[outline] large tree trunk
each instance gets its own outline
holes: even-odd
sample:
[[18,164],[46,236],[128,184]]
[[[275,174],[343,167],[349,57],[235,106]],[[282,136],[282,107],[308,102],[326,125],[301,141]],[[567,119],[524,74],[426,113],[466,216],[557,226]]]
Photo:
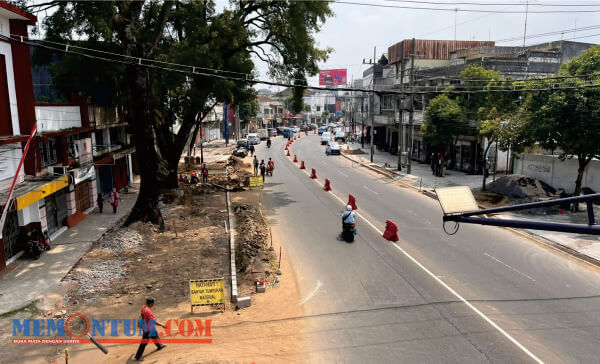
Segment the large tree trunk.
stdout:
[[127,69],[128,84],[130,88],[132,117],[131,121],[135,134],[135,143],[137,155],[143,159],[139,163],[141,182],[139,194],[135,204],[126,221],[127,225],[137,221],[149,222],[158,225],[160,229],[164,229],[164,222],[158,205],[160,181],[161,159],[156,150],[154,131],[152,125],[152,117],[149,100],[148,70],[132,66]]
[[[579,155],[578,158],[578,172],[575,184],[575,189],[573,195],[575,196],[579,196],[581,192],[582,182],[584,172],[587,165],[591,159],[591,157],[589,158],[583,155]],[[574,203],[572,207],[573,212],[574,211],[579,211],[579,203]]]
[[488,142],[488,144],[485,149],[483,153],[482,159],[483,167],[483,176],[482,191],[486,191],[486,181],[487,177],[486,172],[487,167],[486,158],[487,153],[488,153],[491,146],[491,142]]

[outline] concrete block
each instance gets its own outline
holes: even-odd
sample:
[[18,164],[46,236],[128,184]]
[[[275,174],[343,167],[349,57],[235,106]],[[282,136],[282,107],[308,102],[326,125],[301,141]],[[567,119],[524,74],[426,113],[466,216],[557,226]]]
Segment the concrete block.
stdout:
[[237,308],[240,309],[246,308],[251,306],[251,297],[239,297],[237,300]]

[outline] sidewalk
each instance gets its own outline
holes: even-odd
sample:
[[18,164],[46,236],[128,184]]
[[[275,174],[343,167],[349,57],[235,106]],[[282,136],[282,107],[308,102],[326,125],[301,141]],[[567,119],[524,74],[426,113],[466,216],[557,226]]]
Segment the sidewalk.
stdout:
[[[366,154],[344,155],[347,157],[371,167],[386,171],[396,176],[395,180],[412,186],[418,189],[425,191],[428,196],[435,198],[434,188],[464,185],[468,186],[473,190],[482,188],[482,175],[469,175],[461,172],[450,170],[444,172],[444,177],[437,177],[433,176],[429,165],[413,161],[410,175],[406,174],[404,167],[402,172],[397,172],[397,155],[393,155],[387,152],[382,152],[375,150],[373,163],[370,162],[370,153],[369,144],[365,144],[364,150],[359,143],[348,143],[349,148],[354,150],[360,149]],[[511,229],[517,232],[535,238],[577,257],[600,266],[600,237],[595,236],[537,230],[521,229]],[[578,214],[569,213],[562,215],[530,215],[526,213],[506,213],[495,216],[504,219],[515,219],[535,221],[587,224],[587,215],[584,211]],[[595,216],[600,216],[600,206],[595,206]],[[488,182],[492,182],[492,177],[488,177]],[[341,149],[346,150],[346,144]]]
[[0,278],[0,314],[16,310],[25,306],[41,297],[58,285],[61,280],[91,247],[93,242],[97,240],[120,219],[129,213],[134,204],[137,197],[138,186],[129,187],[129,193],[120,193],[121,199],[117,214],[113,214],[111,204],[105,203],[104,211],[101,215],[96,208],[89,214],[87,218],[52,241],[52,250],[42,253],[40,259],[34,260],[27,258],[21,258],[7,268],[7,273]]

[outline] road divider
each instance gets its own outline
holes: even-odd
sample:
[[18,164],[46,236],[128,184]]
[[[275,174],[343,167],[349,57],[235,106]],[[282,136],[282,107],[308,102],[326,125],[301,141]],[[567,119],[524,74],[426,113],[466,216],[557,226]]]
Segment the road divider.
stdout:
[[353,194],[349,194],[349,197],[347,205],[349,205],[351,206],[353,210],[357,210],[358,208],[356,204],[356,199],[354,195]]
[[399,230],[397,224],[388,219],[387,221],[386,219],[386,227],[383,236],[386,239],[393,242],[397,242],[399,239],[398,234],[397,234]]
[[332,190],[330,181],[327,177],[325,180],[325,184],[324,185],[323,190],[327,191],[331,191]]

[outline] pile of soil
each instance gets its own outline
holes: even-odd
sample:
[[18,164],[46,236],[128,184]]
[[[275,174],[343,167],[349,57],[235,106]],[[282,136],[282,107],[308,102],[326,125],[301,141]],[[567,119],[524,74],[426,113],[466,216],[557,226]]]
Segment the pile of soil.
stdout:
[[232,207],[235,214],[237,231],[236,246],[236,266],[238,274],[238,284],[241,294],[250,294],[254,289],[254,283],[256,278],[261,277],[267,277],[271,274],[273,269],[271,263],[275,261],[273,253],[268,250],[268,240],[269,234],[268,229],[257,208],[254,206],[246,204],[234,204]]
[[342,153],[350,155],[365,154],[367,154],[360,149],[344,149],[343,148]]
[[496,193],[504,195],[513,198],[534,198],[549,197],[555,195],[557,191],[551,186],[539,180],[532,177],[518,174],[503,176],[490,184],[490,190]]

